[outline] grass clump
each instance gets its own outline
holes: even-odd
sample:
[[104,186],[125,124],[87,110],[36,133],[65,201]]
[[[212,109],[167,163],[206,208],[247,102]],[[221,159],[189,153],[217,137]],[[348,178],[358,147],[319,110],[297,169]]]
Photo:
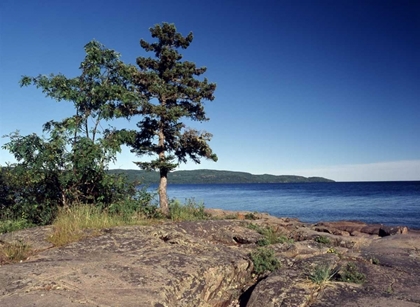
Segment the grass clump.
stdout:
[[244,218],[247,220],[257,220],[258,218],[257,214],[259,213],[255,212],[253,213],[249,213],[245,214]]
[[[126,225],[147,224],[152,222],[152,219],[148,220],[144,218],[141,214],[137,215],[127,214],[117,212],[111,213],[97,206],[87,205],[78,205],[73,207],[59,210],[58,214],[53,223],[54,231],[52,235],[47,240],[56,246],[60,246],[83,239],[88,236],[99,234],[99,230],[112,227]],[[91,231],[86,231],[88,229]]]
[[380,261],[377,257],[373,256],[372,255],[369,259],[369,262],[372,264],[376,265],[380,265]]
[[172,200],[169,205],[170,215],[171,220],[176,221],[191,221],[204,220],[209,219],[209,215],[205,211],[204,204],[200,203],[196,203],[194,199],[187,199],[185,204],[183,204],[177,200]]
[[154,194],[148,193],[146,189],[141,189],[133,196],[112,204],[80,205],[76,205],[69,208],[60,208],[53,223],[54,233],[47,239],[56,246],[60,246],[77,241],[86,237],[98,234],[100,229],[126,225],[142,225],[154,223],[158,218],[163,218],[157,206],[153,204]]
[[341,271],[338,280],[340,281],[352,283],[361,284],[365,282],[366,278],[365,274],[359,272],[357,267],[355,263],[351,262],[349,262]]
[[328,247],[327,253],[337,254],[338,255],[339,254],[335,248],[334,247],[330,247],[329,249]]
[[268,271],[273,271],[279,268],[280,268],[281,265],[278,259],[276,258],[273,250],[265,247],[261,247],[255,250],[256,251],[251,252],[250,257],[254,265],[254,272],[258,275],[262,274]]
[[286,243],[292,243],[293,241],[282,234],[277,230],[272,227],[269,226],[265,227],[260,226],[256,224],[251,223],[247,225],[248,228],[256,231],[260,234],[263,235],[263,238],[257,241],[257,245],[262,246],[271,245],[269,244]]
[[229,220],[234,220],[238,219],[238,215],[236,214],[229,214],[225,216],[224,215],[224,219]]
[[327,245],[332,243],[331,242],[329,238],[325,236],[317,236],[314,240],[319,243]]
[[0,264],[8,263],[13,262],[17,262],[25,260],[31,255],[32,251],[31,247],[27,244],[20,240],[16,241],[18,242],[10,243],[4,243],[0,244]]
[[321,285],[327,282],[332,279],[337,272],[337,271],[332,270],[330,266],[326,264],[320,264],[315,267],[313,271],[310,275],[309,278],[312,282],[316,284]]

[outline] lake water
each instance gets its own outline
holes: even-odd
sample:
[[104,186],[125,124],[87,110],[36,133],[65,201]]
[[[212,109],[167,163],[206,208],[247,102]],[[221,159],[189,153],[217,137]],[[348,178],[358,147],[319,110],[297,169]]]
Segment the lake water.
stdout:
[[198,202],[203,202],[207,208],[219,208],[229,210],[241,210],[265,212],[278,217],[295,217],[304,222],[314,223],[320,221],[345,220],[358,220],[369,223],[380,223],[388,225],[403,225],[411,228],[420,229],[420,180],[411,182],[353,182],[286,184],[192,184],[168,185],[168,196],[183,201],[189,198],[193,198]]

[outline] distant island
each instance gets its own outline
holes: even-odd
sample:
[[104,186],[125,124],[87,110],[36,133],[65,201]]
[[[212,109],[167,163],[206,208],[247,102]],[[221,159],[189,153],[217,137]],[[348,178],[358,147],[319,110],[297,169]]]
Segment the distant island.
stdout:
[[[327,182],[335,182],[332,180],[320,177],[307,177],[292,175],[269,175],[271,174],[255,175],[246,172],[226,171],[202,169],[199,170],[175,171],[168,174],[168,180],[170,184],[211,184],[234,183],[304,183]],[[155,184],[159,183],[159,176],[158,172],[150,172],[142,170],[137,170],[113,169],[108,172],[112,174],[125,174],[130,181],[138,181],[142,184]]]

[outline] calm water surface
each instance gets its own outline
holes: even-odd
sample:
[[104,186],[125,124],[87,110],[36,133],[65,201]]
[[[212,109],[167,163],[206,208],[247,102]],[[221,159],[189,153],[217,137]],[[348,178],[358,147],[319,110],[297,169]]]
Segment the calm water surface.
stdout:
[[189,198],[193,198],[198,202],[203,202],[207,208],[218,208],[230,210],[241,210],[265,212],[278,217],[295,217],[304,222],[310,222],[338,220],[358,220],[370,223],[380,223],[388,225],[404,225],[413,228],[420,229],[420,181],[412,182],[363,182],[351,183],[347,182],[333,183],[281,184],[208,184],[168,185],[168,196],[183,201]]

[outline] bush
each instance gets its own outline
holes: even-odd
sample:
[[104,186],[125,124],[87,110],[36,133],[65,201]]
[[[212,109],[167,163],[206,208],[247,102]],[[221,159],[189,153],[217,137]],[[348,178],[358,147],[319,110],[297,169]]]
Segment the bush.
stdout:
[[349,262],[345,267],[345,268],[341,270],[338,280],[341,281],[345,282],[361,284],[365,282],[366,277],[363,273],[359,272],[357,267],[355,263],[351,262]]
[[329,238],[325,236],[318,236],[314,239],[316,243],[317,242],[323,244],[330,244],[331,242]]
[[25,219],[8,219],[4,220],[0,220],[0,234],[10,232],[27,228],[32,227],[33,225]]
[[105,204],[102,204],[102,208],[112,215],[119,215],[125,219],[129,219],[135,217],[141,217],[149,219],[158,218],[162,218],[162,214],[160,212],[156,203],[154,203],[155,197],[156,195],[148,192],[145,187],[137,191],[135,195],[127,198],[123,200],[109,205]]
[[97,205],[104,209],[109,207],[113,204],[121,204],[120,210],[129,210],[133,200],[136,207],[143,209],[147,215],[152,215],[154,209],[144,204],[150,202],[146,191],[141,191],[136,194],[134,184],[128,183],[125,178],[119,175],[109,175],[103,170],[91,171],[95,173],[88,181],[92,183],[89,186],[77,183],[70,173],[66,171],[54,170],[36,169],[20,164],[13,167],[0,168],[0,220],[26,220],[28,224],[37,225],[51,224],[58,213],[59,208],[70,207],[82,203]]
[[273,271],[281,267],[279,260],[276,258],[273,250],[268,248],[262,247],[257,249],[250,254],[250,257],[254,265],[254,272],[258,275],[262,274],[267,271]]
[[255,212],[253,213],[249,213],[245,214],[244,218],[247,220],[257,220],[258,218],[257,214],[259,213]]
[[377,257],[373,256],[372,255],[369,259],[369,262],[372,264],[376,265],[380,265],[380,261]]
[[0,220],[5,221],[20,221],[24,220],[31,224],[44,225],[52,221],[53,217],[56,212],[56,208],[48,199],[50,193],[46,190],[46,186],[50,186],[50,190],[56,189],[53,182],[45,182],[42,184],[37,180],[34,179],[34,170],[26,169],[22,166],[16,166],[14,167],[0,167]]

